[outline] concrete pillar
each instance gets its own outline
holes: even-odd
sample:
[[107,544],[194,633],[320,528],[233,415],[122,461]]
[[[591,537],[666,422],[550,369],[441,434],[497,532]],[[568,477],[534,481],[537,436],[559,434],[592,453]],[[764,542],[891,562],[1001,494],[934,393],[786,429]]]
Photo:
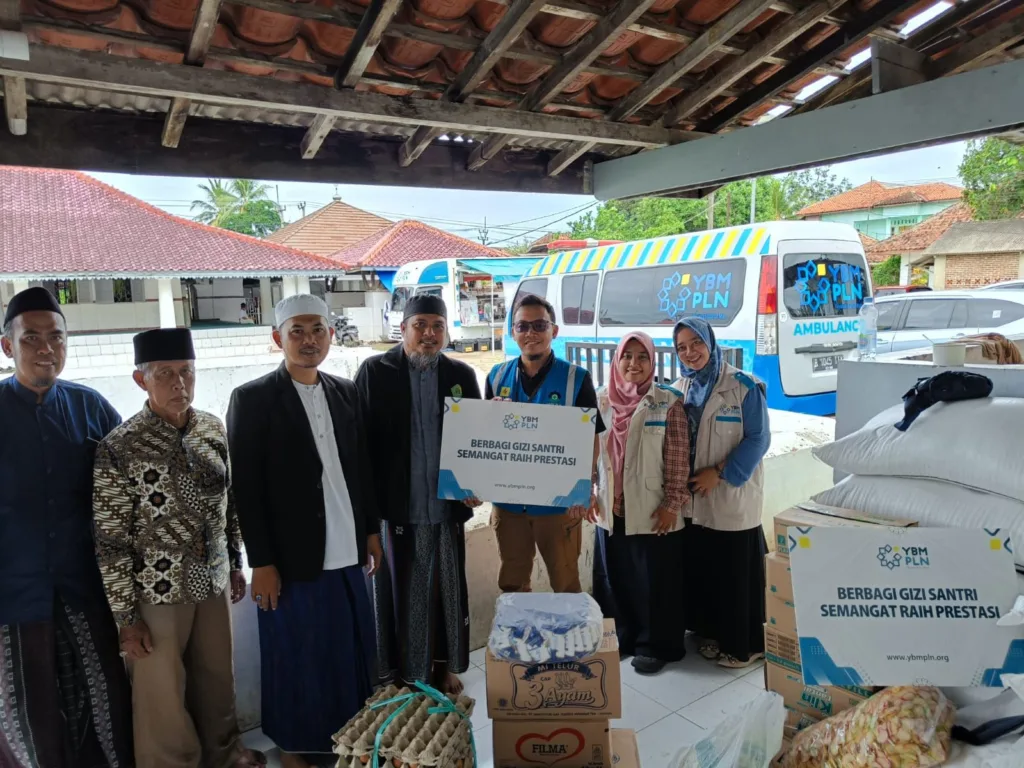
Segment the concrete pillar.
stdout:
[[268,326],[274,326],[274,304],[272,295],[271,278],[261,278],[259,286],[260,294],[261,324]]
[[293,279],[296,281],[296,293],[301,294],[311,294],[310,280],[309,277],[298,276]]
[[907,255],[901,255],[899,285],[909,285],[911,280],[911,265]]
[[177,327],[175,311],[175,305],[171,280],[167,278],[158,279],[158,295],[160,328],[173,328]]
[[293,276],[286,276],[288,275],[282,277],[282,298],[286,298],[298,294],[297,278]]
[[25,280],[14,280],[13,283],[14,289],[14,293],[16,294],[22,291],[27,290],[30,286],[30,282]]

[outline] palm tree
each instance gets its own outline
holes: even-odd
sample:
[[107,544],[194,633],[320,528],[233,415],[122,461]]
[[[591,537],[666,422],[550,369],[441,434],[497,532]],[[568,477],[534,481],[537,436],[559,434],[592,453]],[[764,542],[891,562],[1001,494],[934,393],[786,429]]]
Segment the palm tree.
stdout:
[[227,181],[211,178],[207,183],[199,185],[205,197],[192,202],[191,211],[199,211],[193,218],[198,222],[217,227],[225,228],[257,236],[265,236],[282,225],[280,212],[268,195],[269,187],[262,183],[246,179],[234,179]]

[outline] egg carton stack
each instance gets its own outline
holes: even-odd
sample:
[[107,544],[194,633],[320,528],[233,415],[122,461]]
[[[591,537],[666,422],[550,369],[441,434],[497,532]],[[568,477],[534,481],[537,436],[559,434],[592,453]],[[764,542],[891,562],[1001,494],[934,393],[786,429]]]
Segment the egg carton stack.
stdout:
[[[472,768],[474,763],[470,719],[475,703],[470,697],[460,696],[453,701],[458,712],[430,714],[429,710],[439,703],[425,694],[407,704],[405,698],[374,709],[373,705],[413,693],[411,689],[388,686],[369,699],[366,705],[334,738],[334,751],[339,757],[338,768],[379,768],[384,765],[398,768]],[[377,736],[383,727],[376,766],[370,766]],[[384,722],[404,704],[404,708],[389,724]]]

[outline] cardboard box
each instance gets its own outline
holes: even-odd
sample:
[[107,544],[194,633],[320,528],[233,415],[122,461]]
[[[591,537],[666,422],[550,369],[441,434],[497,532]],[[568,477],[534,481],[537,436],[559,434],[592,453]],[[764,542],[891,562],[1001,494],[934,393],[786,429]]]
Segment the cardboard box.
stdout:
[[613,729],[611,733],[612,763],[613,768],[640,768],[640,762],[637,739],[635,731],[626,729]]
[[493,723],[494,768],[526,768],[530,766],[557,766],[561,768],[610,768],[612,759],[611,734],[608,720],[573,721],[560,719],[556,720],[501,720]]
[[894,527],[909,527],[918,525],[916,521],[904,520],[890,520],[855,511],[808,502],[804,502],[777,515],[774,519],[774,529],[776,554],[788,557],[791,546],[795,546],[795,540],[791,541],[787,528],[792,527],[807,530],[816,526],[845,527],[862,527],[870,525],[880,525]]
[[872,690],[807,685],[803,682],[801,672],[783,668],[771,663],[766,664],[766,688],[782,696],[786,707],[795,712],[817,719],[823,719],[856,706],[864,701],[872,695]]
[[797,636],[784,634],[766,624],[764,629],[765,635],[765,660],[790,670],[801,674],[800,648]]
[[613,620],[605,619],[601,646],[595,655],[578,661],[537,663],[511,662],[496,658],[488,650],[486,658],[486,683],[488,714],[492,720],[521,719],[543,719],[604,720],[620,718],[622,713],[620,666],[618,644]]
[[784,601],[794,603],[792,577],[789,558],[777,553],[770,553],[765,557],[766,587],[769,594]]
[[800,731],[818,722],[819,718],[810,716],[808,714],[786,707],[785,709],[784,738],[791,739]]
[[796,620],[795,606],[792,601],[780,599],[771,593],[766,591],[766,625],[778,633],[794,637],[798,636]]

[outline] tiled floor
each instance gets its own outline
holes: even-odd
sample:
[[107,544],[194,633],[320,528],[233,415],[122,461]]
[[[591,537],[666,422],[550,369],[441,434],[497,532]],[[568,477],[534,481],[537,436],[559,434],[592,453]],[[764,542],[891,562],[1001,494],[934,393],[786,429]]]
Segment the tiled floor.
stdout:
[[[613,721],[613,727],[637,730],[642,768],[670,768],[671,758],[684,746],[697,740],[705,729],[711,728],[727,715],[757,695],[763,688],[763,673],[761,664],[744,670],[725,670],[701,658],[693,647],[684,661],[670,665],[657,676],[646,677],[636,674],[628,660],[622,661],[623,701],[623,719]],[[477,700],[478,704],[472,718],[479,758],[479,768],[492,768],[491,721],[487,718],[484,692],[483,649],[471,654],[471,669],[462,676],[467,694]],[[246,743],[252,747],[273,750],[272,746],[258,730],[245,735]],[[275,752],[269,753],[271,768],[279,766]]]

